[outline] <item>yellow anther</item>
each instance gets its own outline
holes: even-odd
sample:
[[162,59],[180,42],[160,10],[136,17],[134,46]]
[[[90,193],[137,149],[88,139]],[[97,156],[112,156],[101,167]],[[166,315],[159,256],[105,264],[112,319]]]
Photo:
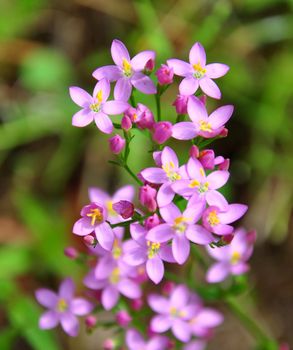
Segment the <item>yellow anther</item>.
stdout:
[[220,223],[220,219],[218,218],[217,213],[216,211],[211,211],[208,215],[208,221],[209,223],[212,227]]
[[65,312],[68,309],[68,305],[66,300],[62,298],[58,300],[57,307],[57,311],[61,312]]
[[195,180],[192,180],[188,186],[188,187],[193,188],[200,186],[200,182],[198,180],[194,179]]
[[149,247],[148,250],[148,258],[151,259],[159,252],[161,244],[157,242],[153,242],[147,241],[147,246]]
[[211,124],[203,120],[202,120],[198,123],[200,123],[200,130],[203,131],[211,132],[212,131],[212,127]]
[[178,312],[176,308],[175,307],[171,307],[170,310],[170,314],[173,316],[177,316]]
[[136,121],[138,118],[137,114],[135,112],[133,115],[133,121]]
[[171,161],[162,166],[162,168],[165,172],[169,179],[172,181],[180,180],[181,179],[181,175],[180,175],[174,170],[175,168],[175,166],[173,162]]
[[91,220],[91,224],[93,227],[96,223],[96,220],[99,224],[99,222],[103,221],[103,215],[100,209],[99,208],[95,208],[90,210],[91,212],[87,214],[87,216],[92,218]]
[[202,167],[201,169],[200,167],[199,171],[202,177],[206,176],[205,175],[205,173]]
[[116,239],[115,238],[112,251],[112,255],[114,259],[119,259],[122,253],[122,249],[121,248],[118,240]]
[[106,203],[106,207],[108,211],[111,216],[117,216],[118,214],[114,211],[113,206],[113,202],[111,201],[107,201]]
[[120,271],[118,267],[116,267],[112,272],[109,279],[112,284],[117,284],[119,282],[120,278]]
[[101,103],[103,99],[102,94],[103,96],[103,94],[102,90],[99,90],[96,96],[97,99],[99,103]]
[[203,77],[205,75],[206,71],[206,69],[202,67],[200,63],[196,63],[198,64],[193,64],[194,74],[195,77],[199,79]]
[[177,217],[174,221],[173,228],[174,229],[178,232],[182,233],[185,232],[187,226],[187,222],[191,220],[192,219],[183,216],[179,216],[181,217]]
[[123,58],[122,62],[122,66],[124,75],[129,76],[131,75],[132,71],[131,65],[129,61],[127,59]]
[[241,257],[240,253],[236,251],[234,252],[233,252],[230,260],[231,264],[236,264],[240,261]]

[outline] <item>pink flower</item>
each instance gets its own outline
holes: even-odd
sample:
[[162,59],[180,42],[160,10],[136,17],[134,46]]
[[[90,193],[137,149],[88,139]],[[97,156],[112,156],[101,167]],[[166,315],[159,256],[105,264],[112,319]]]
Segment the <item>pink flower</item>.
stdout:
[[41,317],[39,321],[39,327],[42,329],[50,329],[56,327],[60,322],[64,331],[71,336],[77,336],[79,329],[79,324],[76,316],[83,316],[89,314],[93,309],[93,304],[82,298],[74,298],[74,291],[75,287],[73,282],[70,278],[66,278],[60,285],[58,294],[48,289],[38,289],[36,292],[36,299],[40,304],[49,309]]
[[152,136],[153,140],[159,144],[162,144],[166,142],[172,135],[172,124],[169,122],[165,121],[161,121],[161,122],[154,123],[153,128],[154,131]]
[[190,252],[190,241],[194,243],[203,245],[208,244],[214,241],[212,234],[201,226],[195,223],[200,219],[205,207],[204,202],[198,202],[198,203],[188,207],[182,214],[177,206],[172,203],[160,209],[160,213],[165,222],[153,228],[147,233],[146,238],[152,242],[163,243],[170,241],[172,241],[172,253],[177,263],[182,264],[187,260]]
[[156,94],[156,87],[149,77],[142,73],[147,63],[150,59],[155,60],[155,51],[142,51],[131,59],[128,51],[124,44],[116,39],[112,41],[111,51],[112,59],[116,65],[111,65],[98,68],[93,73],[94,78],[98,80],[105,78],[109,80],[110,82],[117,81],[114,91],[114,96],[115,100],[127,101],[130,97],[133,86],[144,94]]
[[126,143],[125,139],[120,136],[121,135],[116,134],[108,140],[110,149],[114,154],[118,154],[121,153],[124,148]]
[[199,86],[205,94],[213,98],[220,99],[221,97],[221,93],[216,83],[211,79],[215,79],[221,77],[227,73],[229,69],[227,65],[219,63],[214,63],[206,65],[206,54],[204,49],[202,45],[197,42],[192,47],[189,54],[189,64],[183,61],[178,59],[171,59],[167,60],[168,66],[173,68],[174,72],[176,75],[184,77],[179,87],[180,93],[184,95],[193,95],[197,90]]
[[251,234],[246,232],[243,228],[235,231],[235,235],[233,239],[230,244],[222,247],[207,247],[207,250],[210,256],[214,258],[217,262],[210,267],[207,273],[206,279],[210,283],[215,283],[223,281],[229,275],[237,275],[245,273],[249,270],[249,265],[246,263],[251,256],[253,251],[253,241],[250,240]]
[[156,74],[158,79],[158,83],[161,85],[167,85],[172,83],[173,81],[174,74],[173,69],[168,66],[169,65],[162,64],[160,68],[157,70]]
[[147,208],[150,212],[154,212],[157,208],[157,204],[156,200],[157,190],[152,187],[148,185],[143,185],[145,186],[140,187],[139,192],[139,200],[141,204]]
[[112,115],[116,115],[124,112],[129,106],[127,102],[122,101],[118,99],[115,101],[107,101],[110,94],[110,85],[109,80],[103,79],[96,84],[93,92],[93,96],[89,95],[86,91],[78,87],[70,87],[69,91],[72,99],[76,104],[82,108],[81,110],[76,113],[73,117],[72,121],[72,125],[79,127],[83,127],[86,126],[95,120],[96,125],[103,133],[110,134],[113,130],[113,124],[108,114]]
[[231,118],[233,111],[234,107],[231,105],[222,106],[217,109],[209,116],[203,103],[196,97],[193,96],[189,98],[188,105],[188,114],[192,122],[179,122],[173,126],[173,137],[180,140],[189,140],[199,135],[205,138],[212,138],[220,134],[223,129],[226,122]]
[[139,266],[146,263],[146,270],[147,274],[152,281],[157,284],[161,281],[164,275],[164,266],[163,261],[170,262],[175,262],[172,254],[171,247],[165,244],[162,244],[158,242],[151,242],[146,240],[147,230],[142,226],[138,224],[131,224],[130,231],[132,239],[125,243],[125,250],[124,261],[128,264],[132,266]]
[[157,335],[152,337],[146,341],[144,339],[140,333],[134,329],[129,329],[126,334],[126,344],[129,350],[167,350],[168,345],[169,341],[167,337]]
[[132,320],[132,318],[126,310],[121,310],[116,313],[116,320],[119,326],[126,328]]
[[146,106],[138,102],[137,107],[138,108],[131,107],[125,112],[125,116],[127,116],[131,119],[132,123],[136,124],[139,129],[151,129],[153,126],[154,122],[154,118],[153,114],[150,109]]
[[173,103],[172,105],[175,106],[177,115],[178,114],[187,114],[187,105],[189,97],[190,96],[184,95],[179,94],[176,99]]

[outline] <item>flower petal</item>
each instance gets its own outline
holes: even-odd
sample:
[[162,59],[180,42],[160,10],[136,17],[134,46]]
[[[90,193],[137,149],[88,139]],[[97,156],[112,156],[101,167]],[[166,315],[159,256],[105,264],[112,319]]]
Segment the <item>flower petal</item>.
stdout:
[[168,62],[167,63],[170,68],[173,68],[174,74],[184,77],[192,73],[192,67],[188,63],[178,59],[170,59],[166,61]]
[[207,282],[212,283],[216,283],[221,282],[228,276],[229,272],[229,267],[227,264],[220,262],[222,263],[216,263],[210,267],[207,273],[206,278]]
[[173,224],[174,220],[180,216],[181,216],[181,212],[177,206],[173,203],[170,203],[170,204],[164,207],[160,208],[160,213],[163,219],[168,223]]
[[115,237],[112,229],[108,223],[104,223],[100,224],[95,227],[95,231],[96,237],[100,245],[106,250],[111,251],[112,249]]
[[180,94],[188,96],[193,95],[197,90],[199,86],[199,84],[198,79],[197,79],[192,76],[188,76],[182,80],[179,86],[179,90]]
[[218,216],[222,224],[228,224],[233,222],[237,220],[243,216],[247,210],[249,208],[245,205],[241,204],[230,204],[227,211],[219,213]]
[[88,314],[92,311],[94,307],[92,303],[91,303],[87,300],[83,298],[74,298],[76,299],[72,300],[70,307],[70,311],[74,314],[79,316],[83,316]]
[[186,285],[181,284],[177,286],[176,286],[172,292],[171,296],[170,301],[171,306],[176,308],[177,309],[181,309],[187,305],[190,297],[190,293]]
[[104,133],[108,134],[112,133],[113,129],[113,124],[111,120],[108,116],[108,115],[102,112],[100,112],[95,114],[95,122],[98,129]]
[[187,164],[187,170],[188,174],[191,179],[195,179],[199,181],[200,182],[202,182],[206,180],[205,173],[204,169],[200,161],[196,159],[192,158],[190,158]]
[[147,76],[141,73],[135,73],[131,79],[131,82],[134,87],[141,92],[145,94],[155,94],[157,91],[156,87],[153,81]]
[[144,349],[145,347],[145,342],[143,339],[143,338],[139,332],[134,329],[128,329],[126,335],[126,344],[129,349],[129,350],[133,350]]
[[108,278],[114,268],[116,264],[114,258],[113,260],[112,255],[108,255],[108,254],[103,257],[99,259],[94,271],[95,275],[96,278],[99,279],[99,280]]
[[157,333],[162,333],[170,329],[172,323],[169,317],[164,315],[158,315],[154,317],[153,317],[150,322],[151,330]]
[[129,105],[128,103],[123,101],[114,100],[112,101],[108,101],[104,103],[102,109],[104,113],[112,115],[116,115],[120,114],[124,112],[128,109]]
[[165,182],[168,181],[167,175],[166,174],[164,170],[160,168],[150,167],[151,168],[147,168],[141,171],[141,174],[144,179],[149,182],[152,183],[160,184]]
[[113,201],[115,202],[121,200],[125,200],[132,201],[134,197],[135,193],[135,189],[134,186],[130,185],[125,185],[116,191],[113,196]]
[[206,108],[203,102],[198,99],[199,98],[194,97],[190,97],[188,100],[187,107],[188,114],[191,120],[196,123],[199,124],[200,120],[207,121],[208,115]]
[[170,226],[169,224],[161,224],[151,229],[147,234],[146,238],[151,241],[161,243],[166,242],[173,238],[174,234],[173,230]]
[[72,125],[78,127],[84,127],[90,124],[94,119],[94,113],[88,108],[84,109],[83,109],[75,113],[72,118]]
[[59,322],[59,316],[57,313],[57,312],[50,310],[51,311],[46,311],[46,312],[42,314],[39,320],[39,328],[42,329],[51,329],[57,326]]
[[213,190],[220,188],[225,185],[229,178],[230,174],[228,171],[220,170],[213,172],[207,176],[207,181],[209,184],[209,188],[211,188]]
[[164,273],[164,265],[161,259],[157,256],[156,256],[151,259],[148,259],[146,265],[146,270],[149,277],[155,284],[158,284],[163,279]]
[[197,320],[203,327],[212,328],[218,326],[222,323],[224,319],[222,314],[210,308],[203,308],[197,315]]
[[196,42],[192,47],[189,53],[189,59],[191,64],[199,64],[204,68],[206,64],[206,54],[204,49],[202,45],[198,42]]
[[235,108],[231,105],[228,105],[220,107],[213,112],[209,117],[209,122],[211,125],[213,129],[217,129],[225,125],[225,124],[231,117],[233,113],[234,109]]
[[190,249],[190,243],[188,239],[184,236],[181,236],[177,235],[173,238],[172,245],[172,249],[173,255],[178,264],[184,264],[188,258],[189,257]]
[[123,78],[118,79],[114,89],[114,99],[117,100],[124,101],[128,101],[130,97],[132,89],[131,83],[129,79],[123,77]]
[[71,278],[67,278],[63,280],[59,288],[59,293],[58,293],[60,298],[63,298],[67,300],[71,300],[72,299],[74,295],[75,287],[73,280]]
[[65,313],[60,314],[60,320],[63,330],[70,336],[74,337],[78,335],[79,329],[79,324],[78,320],[76,316],[69,312],[65,312]]
[[172,327],[172,331],[175,337],[179,340],[183,342],[187,342],[190,340],[191,336],[191,329],[188,323],[183,321],[183,320],[177,318],[177,319],[174,320]]
[[227,210],[228,208],[228,203],[225,197],[219,192],[215,190],[211,190],[206,193],[206,200],[210,207],[211,206],[216,206],[222,210]]
[[147,258],[146,253],[147,253],[146,248],[141,247],[136,241],[132,240],[129,241],[124,243],[124,254],[123,259],[128,265],[133,266],[138,266],[146,262]]
[[214,240],[214,238],[212,234],[200,225],[190,225],[187,230],[186,233],[186,237],[191,241],[194,243],[202,245],[204,245],[212,243]]
[[199,82],[200,87],[205,94],[211,97],[216,99],[220,99],[221,97],[221,93],[219,88],[215,82],[209,78],[207,77],[203,77]]
[[191,122],[180,122],[172,126],[172,137],[179,140],[188,140],[192,139],[197,136],[197,133],[195,125]]
[[164,314],[168,314],[170,306],[170,303],[168,299],[160,295],[156,294],[150,294],[148,297],[148,303],[152,310],[156,312],[157,313]]
[[81,236],[85,236],[88,235],[94,231],[94,226],[91,225],[91,220],[88,218],[81,218],[75,223],[72,230],[74,234]]
[[36,300],[37,298],[38,303],[47,308],[53,309],[56,305],[58,300],[57,294],[52,291],[48,289],[41,288],[41,289],[36,290],[35,294]]
[[95,79],[100,80],[104,78],[105,78],[111,82],[116,81],[121,77],[121,71],[118,66],[112,65],[108,65],[96,69],[92,74]]
[[178,168],[179,164],[177,156],[173,149],[169,148],[171,147],[165,146],[162,152],[161,158],[163,166],[164,165],[170,165],[171,162],[174,166],[174,170],[176,170]]
[[88,191],[89,198],[91,202],[94,202],[103,206],[106,202],[110,200],[110,196],[104,191],[100,189],[95,187],[91,187]]
[[175,195],[174,191],[172,190],[171,185],[170,183],[164,183],[159,189],[157,195],[157,202],[160,208],[167,205],[171,203]]
[[101,95],[102,99],[101,102],[105,102],[108,98],[109,97],[111,88],[110,89],[110,84],[109,80],[108,80],[104,78],[105,79],[103,79],[96,83],[93,93],[93,98],[98,100],[97,94],[98,95],[101,91]]
[[117,304],[119,297],[119,293],[116,287],[111,285],[109,285],[102,291],[101,300],[101,302],[103,306],[106,310],[110,310],[111,309]]
[[155,60],[155,57],[156,55],[154,51],[143,51],[139,53],[132,58],[130,63],[131,63],[132,68],[136,71],[140,71],[144,70],[145,66],[149,60]]
[[212,79],[215,79],[223,76],[228,72],[230,68],[225,64],[217,63],[214,63],[206,65],[206,76]]
[[73,86],[69,88],[69,93],[72,100],[79,106],[83,108],[85,108],[89,106],[92,102],[92,96],[87,92],[85,90],[75,86]]
[[127,278],[121,279],[117,286],[121,294],[122,294],[128,298],[132,299],[136,299],[141,297],[141,290],[139,285],[133,281]]
[[125,59],[129,62],[130,62],[130,58],[129,53],[126,47],[120,40],[116,39],[114,39],[111,46],[111,52],[112,58],[116,65],[122,67],[123,61],[123,59]]

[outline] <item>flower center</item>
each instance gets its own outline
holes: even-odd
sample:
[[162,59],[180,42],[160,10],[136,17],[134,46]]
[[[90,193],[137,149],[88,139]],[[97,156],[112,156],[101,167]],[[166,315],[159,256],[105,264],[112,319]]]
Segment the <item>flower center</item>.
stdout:
[[174,317],[184,317],[186,316],[186,312],[182,311],[179,310],[174,307],[171,307],[170,310],[170,315]]
[[90,105],[90,109],[94,112],[99,112],[101,107],[101,105],[103,98],[103,91],[101,90],[99,90],[96,96],[96,98],[97,102],[93,103]]
[[113,258],[117,260],[118,259],[119,259],[122,253],[122,250],[119,244],[119,242],[116,238],[114,241],[112,252],[112,254]]
[[150,259],[154,258],[159,251],[160,249],[160,243],[153,242],[147,241],[148,251],[148,258]]
[[211,132],[212,131],[212,127],[211,124],[203,120],[200,120],[200,130],[203,131]]
[[120,271],[118,267],[116,267],[112,272],[109,279],[110,281],[110,283],[115,284],[117,284],[119,282],[120,278]]
[[193,67],[194,71],[193,76],[198,79],[202,78],[205,74],[206,73],[206,69],[202,67],[200,63],[196,64],[193,64]]
[[208,215],[208,219],[207,219],[209,223],[212,227],[219,224],[220,222],[220,220],[218,216],[217,217],[217,213],[214,209],[214,211],[211,211]]
[[99,224],[102,220],[103,222],[103,215],[100,209],[98,208],[93,208],[95,209],[90,209],[90,213],[87,214],[88,217],[91,217],[91,225],[94,226],[96,224],[96,220]]
[[179,217],[178,217],[174,220],[173,229],[178,233],[184,233],[186,230],[187,226],[187,222],[191,220],[190,219],[182,216]]
[[122,65],[123,72],[124,76],[129,77],[127,78],[131,77],[132,73],[132,68],[130,63],[127,59],[123,58]]
[[241,257],[240,253],[236,251],[234,252],[233,253],[230,260],[231,264],[234,265],[238,263],[240,261]]
[[175,171],[175,166],[173,162],[171,160],[170,162],[162,166],[162,168],[165,172],[170,181],[175,182],[173,181],[180,180],[181,178],[181,174],[180,176],[176,170]]
[[59,312],[63,312],[67,311],[68,307],[67,301],[64,299],[62,298],[58,300],[57,307],[57,311]]

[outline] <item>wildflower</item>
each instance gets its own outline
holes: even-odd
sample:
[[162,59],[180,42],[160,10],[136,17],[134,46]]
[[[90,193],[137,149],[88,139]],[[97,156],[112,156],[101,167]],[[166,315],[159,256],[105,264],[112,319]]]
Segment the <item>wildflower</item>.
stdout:
[[114,154],[118,154],[121,153],[124,148],[126,143],[125,139],[120,136],[121,135],[116,134],[108,140],[110,149]]
[[172,130],[173,132],[173,137],[180,140],[189,140],[199,135],[205,138],[212,138],[220,134],[223,129],[226,122],[231,118],[233,111],[234,107],[232,105],[228,105],[220,107],[208,116],[206,109],[203,103],[196,97],[193,96],[189,98],[188,105],[188,114],[192,122],[180,122],[174,125]]
[[146,239],[147,230],[142,226],[138,224],[130,224],[130,231],[132,239],[125,243],[125,250],[124,261],[128,264],[132,266],[139,266],[146,263],[146,270],[147,274],[152,281],[157,284],[161,281],[164,275],[164,266],[163,261],[170,262],[175,262],[172,253],[171,247],[165,244],[162,244],[158,242],[151,242]]
[[75,287],[73,282],[70,278],[66,278],[60,285],[58,294],[48,289],[38,289],[36,292],[36,299],[40,304],[49,309],[41,317],[39,321],[39,327],[42,329],[50,329],[56,327],[60,323],[64,331],[71,336],[77,336],[79,329],[79,323],[76,316],[83,316],[89,314],[93,308],[93,304],[82,298],[74,298],[74,291]]
[[249,265],[246,263],[252,254],[253,250],[253,244],[254,240],[250,240],[251,234],[246,232],[243,228],[235,231],[234,237],[230,244],[222,247],[207,247],[207,250],[210,256],[214,258],[217,262],[210,267],[207,273],[206,278],[209,283],[215,283],[223,281],[228,275],[237,275],[245,273],[249,270]]
[[156,335],[152,337],[147,341],[145,341],[141,334],[137,331],[134,329],[129,329],[126,334],[126,344],[129,350],[167,350],[168,345],[169,341],[167,337],[161,336]]
[[131,107],[130,106],[126,112],[125,111],[125,116],[128,116],[135,125],[140,129],[152,129],[152,128],[154,124],[154,118],[153,114],[150,109],[146,106],[140,103],[137,103],[137,108]]
[[153,140],[159,144],[162,144],[166,142],[172,135],[172,124],[169,122],[165,121],[161,121],[161,122],[154,123],[153,128],[154,131],[152,136]]
[[98,80],[105,78],[109,80],[110,82],[117,81],[114,91],[115,100],[120,100],[127,101],[130,97],[133,86],[140,91],[146,94],[156,94],[156,87],[149,77],[142,73],[147,63],[151,59],[155,59],[155,51],[142,51],[131,59],[128,51],[124,44],[116,39],[112,41],[111,51],[112,59],[116,65],[110,65],[96,69],[93,73],[94,78]]
[[190,252],[190,241],[199,244],[208,244],[214,241],[212,234],[201,226],[195,224],[201,217],[205,206],[203,202],[199,202],[188,207],[182,214],[177,206],[172,203],[160,209],[160,213],[165,222],[153,228],[147,233],[146,238],[152,242],[163,243],[172,240],[172,253],[177,263],[182,264],[187,260]]
[[167,60],[168,66],[173,68],[175,74],[184,78],[180,84],[179,89],[180,93],[184,95],[193,95],[197,90],[199,86],[206,95],[216,99],[221,99],[221,94],[220,90],[217,85],[212,79],[215,79],[221,77],[227,73],[229,69],[227,65],[219,63],[206,64],[206,54],[204,49],[202,45],[197,42],[192,47],[189,54],[189,64],[183,61],[178,59],[171,59]]
[[158,79],[158,83],[161,85],[167,85],[172,83],[174,74],[173,68],[170,68],[168,65],[162,64],[160,68],[157,70],[156,75]]
[[127,102],[122,101],[118,99],[114,101],[107,101],[110,94],[110,84],[108,80],[103,79],[96,84],[93,92],[93,96],[91,96],[84,90],[78,87],[72,86],[69,90],[72,100],[83,109],[79,110],[73,117],[72,121],[72,125],[79,127],[83,127],[86,126],[95,120],[96,125],[103,133],[110,134],[113,130],[113,124],[111,120],[108,115],[116,115],[124,112],[129,106]]

